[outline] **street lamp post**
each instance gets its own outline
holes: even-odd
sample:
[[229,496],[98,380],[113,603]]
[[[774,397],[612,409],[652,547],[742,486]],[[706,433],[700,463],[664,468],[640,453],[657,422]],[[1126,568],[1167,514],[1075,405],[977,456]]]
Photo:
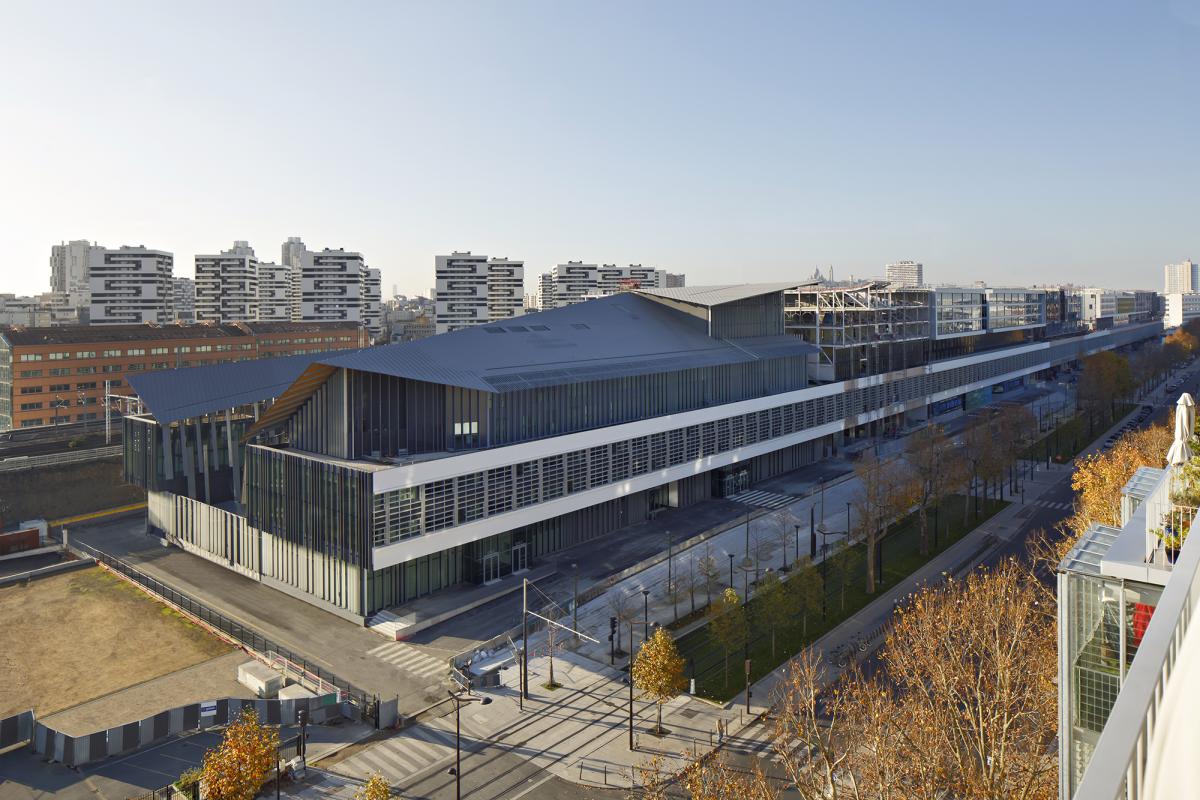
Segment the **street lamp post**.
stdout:
[[650,593],[648,589],[643,589],[642,592],[644,599],[644,636],[645,640],[649,640],[649,628],[648,605],[648,597]]
[[461,705],[468,702],[478,702],[482,705],[487,705],[491,703],[491,697],[469,695],[465,697],[447,689],[449,695],[455,704],[456,730],[455,766],[449,769],[448,774],[455,776],[456,794],[457,800],[461,800],[461,721],[460,717]]
[[730,588],[734,588],[734,554],[730,553],[729,555],[730,569]]

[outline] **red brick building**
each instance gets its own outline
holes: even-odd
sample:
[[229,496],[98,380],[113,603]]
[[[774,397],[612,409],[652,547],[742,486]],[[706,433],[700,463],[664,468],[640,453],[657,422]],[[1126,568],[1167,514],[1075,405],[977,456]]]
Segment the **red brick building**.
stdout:
[[0,328],[0,431],[102,419],[105,382],[117,394],[133,394],[125,377],[134,372],[200,366],[262,358],[368,347],[371,337],[361,324],[350,322],[242,322],[226,324],[95,326],[74,326],[31,328],[16,326]]

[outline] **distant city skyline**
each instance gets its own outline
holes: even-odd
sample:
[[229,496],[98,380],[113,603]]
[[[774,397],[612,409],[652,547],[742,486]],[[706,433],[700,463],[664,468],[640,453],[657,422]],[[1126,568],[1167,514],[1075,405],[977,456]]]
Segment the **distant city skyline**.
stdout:
[[[6,165],[0,212],[7,233],[0,291],[30,295],[50,290],[50,246],[83,237],[110,247],[141,244],[175,254],[175,276],[193,277],[193,258],[244,239],[270,260],[288,236],[363,253],[389,293],[428,294],[437,254],[470,250],[525,261],[525,292],[536,292],[534,277],[566,261],[647,265],[688,275],[689,284],[800,279],[832,264],[836,277],[880,277],[887,262],[921,261],[927,283],[1074,284],[1162,290],[1163,267],[1200,256],[1200,156],[1192,140],[1200,115],[1200,89],[1191,68],[1200,34],[1200,11],[1181,4],[1036,3],[827,6],[762,2],[739,14],[714,3],[438,5],[365,3],[346,8],[304,3],[189,7],[135,3],[75,4],[69,14],[34,3],[11,4],[0,59]],[[293,43],[316,37],[353,44],[346,58],[296,58]],[[447,39],[466,49],[503,45],[504,59],[443,59]]]

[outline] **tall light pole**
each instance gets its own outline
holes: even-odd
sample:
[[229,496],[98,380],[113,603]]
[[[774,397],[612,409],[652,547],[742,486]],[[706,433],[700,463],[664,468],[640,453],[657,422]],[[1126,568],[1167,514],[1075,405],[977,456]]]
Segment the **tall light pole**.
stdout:
[[729,555],[730,569],[730,588],[734,588],[734,554],[730,553]]
[[649,638],[648,597],[650,593],[648,589],[643,589],[642,592],[644,599],[644,638],[647,642]]
[[574,576],[573,599],[573,627],[575,631],[575,638],[577,642],[579,641],[578,630],[578,567],[576,562],[571,564]]
[[453,775],[455,779],[457,800],[461,800],[461,722],[460,718],[461,704],[469,702],[478,702],[482,705],[487,705],[491,703],[491,697],[469,695],[465,697],[447,689],[449,695],[455,704],[456,726],[456,739],[455,766],[448,770],[448,774]]
[[524,700],[528,698],[528,622],[527,599],[528,579],[523,577],[522,596],[523,603],[522,618],[522,659],[521,682],[519,697],[519,704],[520,710],[524,711]]

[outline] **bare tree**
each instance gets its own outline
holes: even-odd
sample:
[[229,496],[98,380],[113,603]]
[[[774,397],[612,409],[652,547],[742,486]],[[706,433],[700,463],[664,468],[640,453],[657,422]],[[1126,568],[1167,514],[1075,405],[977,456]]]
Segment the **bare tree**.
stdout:
[[930,424],[911,435],[907,440],[905,459],[911,470],[909,476],[912,486],[911,493],[917,507],[920,529],[920,553],[924,555],[929,553],[928,512],[931,506],[938,504],[951,490],[952,471],[950,467],[952,445],[941,426]]
[[[782,554],[782,564],[781,569],[786,572],[789,568],[788,563],[788,547],[795,539],[795,529],[799,520],[786,508],[768,516],[764,521],[770,536],[780,547]],[[801,556],[797,551],[792,558],[797,559]]]
[[909,486],[900,470],[891,462],[883,462],[871,451],[867,451],[860,460],[855,469],[861,488],[854,502],[859,531],[859,538],[866,545],[866,565],[865,590],[869,595],[874,593],[878,582],[876,552],[889,524],[911,505]]
[[634,618],[632,596],[614,587],[610,592],[608,601],[612,616],[617,619],[616,640],[616,653],[624,656],[621,640],[621,633],[625,623]]
[[680,574],[678,567],[673,570],[672,578],[668,581],[666,588],[666,594],[673,607],[673,618],[676,623],[678,620],[678,603],[687,591],[686,587],[687,577]]
[[712,591],[717,582],[719,574],[719,569],[716,560],[712,554],[711,542],[705,542],[704,547],[704,554],[700,560],[698,566],[698,571],[704,582],[706,594],[706,605],[712,606]]

